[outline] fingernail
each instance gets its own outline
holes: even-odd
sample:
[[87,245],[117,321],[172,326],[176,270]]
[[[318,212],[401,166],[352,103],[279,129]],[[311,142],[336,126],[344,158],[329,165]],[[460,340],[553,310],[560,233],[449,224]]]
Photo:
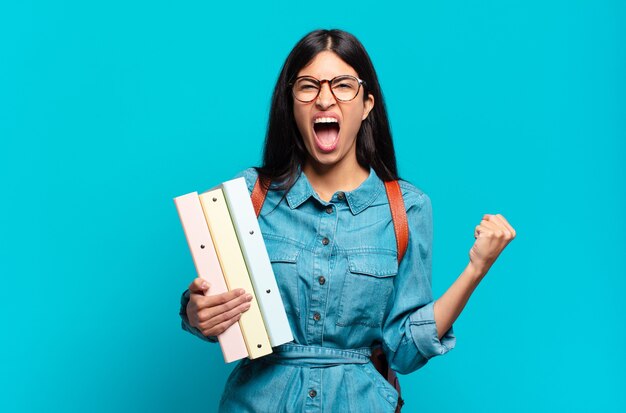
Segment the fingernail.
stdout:
[[245,291],[242,289],[238,289],[237,291],[237,295],[241,295],[244,294]]
[[248,301],[252,300],[253,296],[251,294],[247,294],[246,297],[246,298]]
[[207,289],[209,288],[209,284],[205,281],[203,283],[202,281],[201,288],[203,289]]

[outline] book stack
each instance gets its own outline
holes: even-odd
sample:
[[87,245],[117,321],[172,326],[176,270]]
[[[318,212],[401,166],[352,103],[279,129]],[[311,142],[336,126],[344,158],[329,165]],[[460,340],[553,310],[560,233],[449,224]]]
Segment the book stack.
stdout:
[[273,347],[292,341],[293,337],[258,222],[244,178],[238,178],[223,183],[217,187],[202,194],[195,192],[173,198],[179,215],[198,275],[211,285],[207,295],[214,295],[241,288],[253,296],[250,308],[240,316],[240,320],[217,337],[226,363],[246,357],[253,359],[270,354]]

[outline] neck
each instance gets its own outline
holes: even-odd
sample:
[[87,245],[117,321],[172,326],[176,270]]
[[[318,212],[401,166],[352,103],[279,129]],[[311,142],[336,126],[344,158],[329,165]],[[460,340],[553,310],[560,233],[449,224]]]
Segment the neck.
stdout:
[[329,201],[334,193],[341,191],[346,192],[354,190],[364,182],[369,177],[369,170],[363,167],[356,162],[352,165],[347,165],[337,164],[330,166],[320,165],[309,161],[304,165],[303,170],[312,187],[321,199],[325,201]]

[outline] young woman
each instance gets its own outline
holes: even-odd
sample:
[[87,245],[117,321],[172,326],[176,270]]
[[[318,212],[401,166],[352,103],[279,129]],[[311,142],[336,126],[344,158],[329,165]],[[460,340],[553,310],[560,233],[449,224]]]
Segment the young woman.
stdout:
[[[395,412],[399,395],[368,361],[373,347],[381,346],[392,369],[405,374],[422,367],[431,357],[447,353],[455,344],[452,326],[479,282],[508,243],[515,237],[515,231],[501,215],[484,215],[474,234],[476,241],[469,252],[469,264],[443,296],[433,302],[431,284],[432,213],[429,197],[407,181],[399,181],[408,221],[409,240],[404,257],[398,263],[396,238],[384,181],[398,180],[394,150],[383,98],[374,68],[364,48],[354,36],[339,30],[320,30],[307,34],[291,51],[282,69],[273,96],[262,167],[243,171],[250,190],[259,176],[272,181],[259,221],[292,329],[295,342],[275,348],[273,354],[252,361],[245,359],[237,365],[228,379],[219,407],[222,412]],[[184,329],[210,341],[239,319],[240,314],[248,309],[251,296],[237,290],[218,295],[204,296],[210,286],[197,277],[183,294],[181,312]]]

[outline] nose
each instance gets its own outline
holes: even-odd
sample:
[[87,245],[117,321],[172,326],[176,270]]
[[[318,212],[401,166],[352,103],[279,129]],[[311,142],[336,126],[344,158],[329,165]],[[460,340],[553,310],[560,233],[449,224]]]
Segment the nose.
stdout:
[[316,100],[316,105],[320,108],[325,110],[335,104],[336,102],[335,98],[331,90],[329,81],[325,80],[320,83],[320,91]]

